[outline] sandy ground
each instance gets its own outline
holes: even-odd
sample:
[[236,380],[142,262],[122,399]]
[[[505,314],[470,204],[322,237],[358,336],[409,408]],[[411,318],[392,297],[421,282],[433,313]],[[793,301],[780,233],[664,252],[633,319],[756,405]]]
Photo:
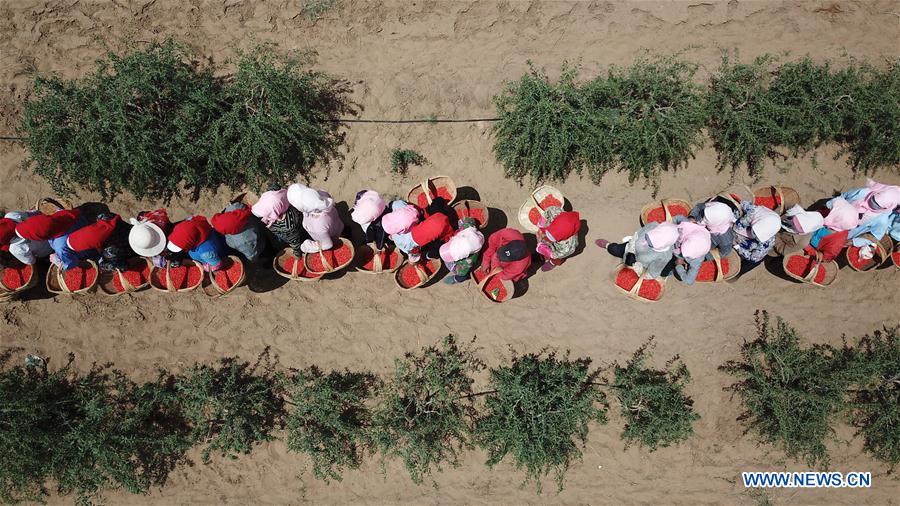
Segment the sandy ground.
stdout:
[[[742,340],[753,336],[753,310],[768,309],[792,322],[810,342],[838,343],[842,334],[854,337],[900,320],[897,271],[854,273],[844,269],[834,287],[822,290],[780,279],[760,267],[735,284],[684,287],[672,282],[663,305],[628,302],[608,281],[615,261],[591,245],[561,268],[529,278],[526,294],[502,306],[488,304],[469,286],[435,286],[402,294],[390,278],[349,273],[327,283],[277,286],[268,278],[225,299],[209,300],[200,293],[176,297],[149,291],[112,300],[100,296],[41,298],[2,306],[2,346],[20,346],[61,361],[72,350],[85,368],[92,361],[111,361],[124,370],[148,377],[158,365],[175,368],[228,355],[252,359],[268,345],[286,366],[365,367],[384,374],[395,357],[452,332],[466,339],[476,335],[488,363],[498,364],[509,346],[532,351],[549,344],[603,364],[625,359],[652,334],[658,337],[657,364],[679,352],[695,376],[688,390],[702,419],[696,424],[697,435],[682,445],[649,454],[635,447],[625,451],[617,433],[623,424],[615,412],[609,425],[592,429],[583,462],[570,469],[565,490],[557,496],[550,482],[539,497],[507,462],[488,472],[478,451],[468,454],[462,466],[437,474],[434,486],[413,486],[398,463],[389,462],[383,476],[375,459],[331,486],[313,479],[305,458],[287,454],[282,443],[262,445],[248,457],[178,468],[165,488],[145,497],[107,493],[109,504],[275,503],[753,503],[739,482],[741,470],[804,470],[771,447],[759,447],[735,420],[741,406],[721,389],[731,381],[716,367],[736,355]],[[319,52],[318,68],[350,81],[365,118],[481,117],[494,115],[490,96],[525,71],[528,58],[556,73],[562,60],[581,61],[588,77],[611,64],[626,64],[647,51],[667,53],[688,48],[689,57],[714,70],[721,48],[737,48],[747,57],[766,52],[836,58],[843,52],[872,59],[900,54],[900,2],[683,1],[673,2],[457,2],[451,1],[355,2],[341,0],[314,25],[300,16],[299,0],[270,2],[178,0],[47,1],[7,0],[0,5],[0,136],[12,133],[33,70],[75,76],[89,68],[104,46],[120,50],[126,41],[174,35],[218,60],[262,40]],[[365,187],[401,194],[423,176],[445,174],[472,188],[496,211],[492,229],[510,223],[529,190],[505,179],[491,152],[489,124],[352,125],[342,171],[335,167],[315,181],[343,201]],[[611,174],[598,187],[576,177],[559,186],[588,223],[587,239],[618,238],[635,230],[639,210],[651,192]],[[769,491],[768,499],[790,504],[897,504],[899,482],[855,443],[833,443],[833,470],[874,472],[872,489]],[[795,170],[767,166],[764,179],[796,187],[805,203],[863,182],[826,148],[814,170],[808,158],[788,162]],[[46,182],[20,169],[25,150],[5,141],[0,148],[0,207],[20,208],[49,192]],[[661,195],[697,200],[729,186],[729,176],[714,172],[714,151],[705,148],[678,176],[664,176]],[[401,180],[389,173],[389,152],[393,147],[416,148],[432,161]],[[213,212],[229,195],[205,194],[198,203],[177,200],[169,207],[176,217],[189,208]],[[124,214],[149,205],[122,195],[111,206]],[[886,182],[900,183],[897,173],[881,175]]]

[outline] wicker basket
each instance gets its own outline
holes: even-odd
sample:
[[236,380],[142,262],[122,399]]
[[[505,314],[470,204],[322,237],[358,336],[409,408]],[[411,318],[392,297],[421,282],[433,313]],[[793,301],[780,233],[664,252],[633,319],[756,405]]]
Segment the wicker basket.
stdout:
[[[650,303],[657,302],[662,299],[665,293],[665,278],[660,278],[652,279],[648,278],[643,274],[637,274],[634,270],[627,266],[620,264],[615,270],[612,277],[612,281],[617,290],[625,294],[630,298],[645,303]],[[621,271],[628,269],[634,272],[637,276],[637,280],[633,286],[629,289],[625,289],[616,282]],[[660,292],[657,299],[649,299],[640,295],[640,288],[646,284],[652,282],[658,283]]]
[[[798,253],[784,257],[783,262],[783,269],[786,275],[798,281],[822,287],[830,286],[837,278],[839,267],[837,263],[833,261],[825,263],[819,262],[803,253]],[[791,259],[796,257],[802,257],[804,261],[812,263],[811,267],[808,266],[804,272],[792,272],[788,267]],[[824,276],[821,280],[817,281],[816,280],[822,270],[824,270]]]
[[[186,259],[181,261],[179,267],[172,267],[169,261],[164,268],[160,268],[154,267],[151,272],[150,279],[150,286],[156,290],[169,293],[180,293],[194,290],[202,284],[204,277],[203,270],[199,263],[193,260]],[[183,288],[177,288],[172,286],[171,269],[175,268],[196,269],[200,271],[197,282],[192,285],[186,286]],[[189,279],[187,273],[185,275],[185,283]]]
[[46,282],[46,287],[48,291],[56,294],[78,294],[85,293],[93,289],[97,284],[99,277],[99,270],[96,263],[90,259],[80,260],[78,267],[84,270],[85,276],[90,278],[85,285],[74,290],[65,283],[65,271],[61,270],[56,264],[51,264],[50,268],[47,273]]
[[[36,274],[36,270],[33,265],[23,264],[17,260],[13,260],[14,265],[10,266],[0,266],[0,297],[4,297],[3,301],[12,299],[14,295],[34,287],[37,283],[38,278]],[[18,287],[8,286],[4,281],[7,274],[17,276],[20,282]]]
[[[502,303],[509,300],[514,297],[515,286],[512,281],[500,279],[497,276],[503,269],[497,268],[486,274],[482,273],[481,268],[473,268],[471,272],[471,278],[477,285],[478,291],[488,300],[494,303]],[[487,289],[487,285],[492,279],[496,279],[500,281],[506,293],[503,297],[495,298]]]
[[[123,272],[119,270],[109,271],[101,271],[98,286],[101,292],[109,296],[116,296],[137,291],[147,287],[150,282],[150,275],[152,271],[152,262],[147,258],[139,257],[129,259],[126,263],[126,271],[137,272],[146,272],[145,281],[136,285],[132,284],[125,276]],[[119,287],[116,286],[116,278],[119,282]]]
[[[303,259],[304,267],[312,274],[324,275],[336,272],[342,270],[352,263],[355,253],[354,247],[351,241],[345,238],[340,238],[340,246],[332,248],[328,250],[320,250],[315,253],[308,253],[303,255]],[[342,249],[347,249],[349,252],[345,261],[341,263],[336,263],[335,252]],[[314,257],[320,258],[323,270],[313,268],[312,263]]]
[[[220,297],[228,294],[234,291],[238,287],[243,285],[246,280],[246,268],[242,260],[238,257],[234,255],[229,255],[224,262],[231,262],[231,264],[217,271],[205,273],[205,278],[203,289],[205,294],[212,297]],[[225,271],[232,265],[240,265],[240,273],[237,280],[232,283],[228,288],[223,288],[216,282],[216,278],[221,275],[227,276]]]
[[800,198],[798,192],[792,188],[784,186],[765,186],[753,190],[754,204],[763,206],[773,210],[779,214],[783,214],[788,209],[796,205],[800,204]]
[[680,199],[664,199],[659,201],[648,203],[641,209],[640,220],[641,226],[646,225],[652,222],[660,222],[660,219],[651,219],[650,214],[661,209],[664,217],[664,221],[671,221],[673,217],[678,215],[687,216],[692,207],[686,200]]
[[[423,286],[436,276],[441,268],[441,261],[437,259],[425,259],[429,267],[427,271],[418,263],[404,263],[395,273],[395,281],[400,288],[404,290],[411,290]],[[414,271],[418,277],[419,282],[411,286],[404,285],[403,274],[410,270]],[[428,270],[432,271],[429,274]]]
[[855,271],[862,272],[873,270],[877,268],[885,262],[891,254],[889,254],[893,249],[892,241],[889,235],[885,234],[881,240],[876,240],[874,236],[868,233],[863,233],[858,238],[866,239],[872,242],[875,247],[875,251],[872,260],[865,260],[866,264],[860,264],[851,260],[853,257],[858,258],[860,247],[851,245],[846,248],[843,253],[848,266]]
[[450,204],[456,199],[457,193],[457,188],[453,180],[447,176],[436,176],[415,186],[408,192],[407,201],[421,208],[427,207],[433,200],[437,196],[441,193],[442,188],[446,193],[445,197],[448,197],[448,204]]
[[[368,244],[361,247],[357,250],[357,270],[363,273],[370,274],[391,273],[397,270],[404,261],[399,251],[392,247],[387,246],[383,249],[377,249],[372,244]],[[366,267],[371,261],[371,267]]]
[[[482,229],[489,224],[490,216],[488,207],[479,201],[471,200],[463,200],[451,206],[457,212],[457,217],[461,220],[468,217],[472,217],[477,222],[477,228]],[[478,219],[477,215],[480,215],[482,219]]]
[[49,197],[45,197],[38,200],[33,208],[37,210],[42,214],[49,215],[53,214],[61,209],[72,209],[72,203],[66,199]]
[[544,185],[534,190],[526,201],[520,208],[518,214],[518,219],[521,226],[526,230],[535,233],[539,230],[538,223],[538,219],[543,216],[543,212],[546,208],[554,206],[564,207],[565,202],[565,198],[561,191],[549,185]]
[[310,273],[305,267],[302,257],[295,257],[292,248],[286,248],[279,253],[273,260],[273,268],[277,274],[288,279],[304,282],[318,281],[322,275]]
[[726,258],[728,262],[728,272],[723,274],[722,260],[717,249],[711,249],[712,260],[705,261],[701,266],[701,270],[704,265],[713,265],[716,273],[712,279],[702,279],[698,276],[695,280],[697,282],[720,282],[727,281],[734,278],[739,274],[741,267],[741,258],[734,249]]

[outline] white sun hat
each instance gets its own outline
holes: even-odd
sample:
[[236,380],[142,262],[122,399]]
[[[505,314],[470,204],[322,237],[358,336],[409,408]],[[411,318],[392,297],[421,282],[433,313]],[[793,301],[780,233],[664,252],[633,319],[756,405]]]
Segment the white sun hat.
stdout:
[[151,222],[138,222],[132,220],[133,225],[128,238],[130,246],[134,252],[143,257],[150,257],[158,255],[166,248],[166,238],[162,229],[157,225]]

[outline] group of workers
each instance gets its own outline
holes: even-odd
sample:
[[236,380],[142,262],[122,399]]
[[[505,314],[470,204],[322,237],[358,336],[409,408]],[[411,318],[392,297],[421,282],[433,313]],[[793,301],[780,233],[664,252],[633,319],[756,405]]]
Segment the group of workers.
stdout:
[[[101,270],[124,269],[128,259],[137,256],[149,258],[157,268],[187,258],[195,260],[209,273],[220,269],[228,255],[238,254],[253,266],[266,267],[278,252],[290,247],[296,257],[340,246],[340,237],[352,235],[338,213],[334,199],[326,191],[295,183],[286,188],[272,187],[252,203],[236,200],[211,217],[194,215],[173,223],[165,208],[141,212],[129,219],[110,212],[90,213],[82,206],[71,209],[59,208],[49,214],[35,210],[7,212],[0,222],[0,262],[7,263],[13,258],[24,264],[32,264],[44,257],[64,271],[79,265],[83,259],[96,260]],[[550,270],[576,251],[580,221],[578,213],[565,211],[560,207],[547,209],[540,224],[536,249],[529,248],[522,233],[510,227],[493,232],[486,240],[473,218],[460,219],[445,198],[437,197],[424,209],[403,200],[386,201],[377,191],[365,190],[357,194],[351,212],[352,226],[359,226],[366,242],[378,249],[393,247],[405,254],[409,263],[440,258],[450,272],[444,283],[453,284],[467,280],[473,268],[480,266],[485,272],[500,271],[495,274],[505,280],[518,281],[526,276],[533,259],[543,261],[542,270]]]
[[[141,212],[129,219],[107,212],[90,216],[78,207],[45,214],[35,210],[7,212],[0,222],[0,263],[12,258],[29,265],[44,257],[64,271],[75,266],[84,258],[96,259],[101,270],[123,269],[129,257],[148,257],[157,267],[188,257],[200,263],[209,272],[219,269],[228,255],[237,253],[253,265],[265,266],[277,252],[290,247],[295,256],[330,249],[340,243],[338,237],[350,235],[328,192],[297,183],[285,188],[272,187],[251,204],[235,200],[210,218],[196,214],[172,223],[165,208]],[[802,251],[824,262],[832,260],[849,244],[860,246],[864,256],[872,235],[878,241],[887,233],[900,242],[900,187],[869,180],[865,187],[850,190],[827,200],[815,210],[795,205],[780,214],[764,206],[719,195],[695,204],[688,215],[646,225],[618,244],[600,238],[596,244],[653,279],[674,274],[683,282],[692,285],[702,264],[716,250],[723,259],[734,250],[741,256],[742,273],[756,266],[768,256],[785,256]],[[445,198],[436,197],[424,208],[400,199],[388,202],[376,190],[361,190],[355,197],[350,220],[360,228],[366,242],[378,249],[393,247],[405,254],[409,263],[441,258],[450,273],[443,282],[451,285],[468,279],[473,268],[497,272],[501,279],[515,281],[525,278],[533,260],[541,262],[543,272],[551,269],[576,252],[581,221],[579,214],[559,207],[544,209],[538,225],[536,249],[529,248],[523,234],[514,228],[501,228],[486,239],[472,218],[460,219]]]
[[703,261],[712,259],[712,251],[716,249],[722,259],[735,250],[741,258],[741,271],[745,272],[762,263],[767,256],[786,256],[802,252],[822,262],[834,260],[848,244],[860,247],[862,256],[871,255],[874,245],[869,235],[880,241],[888,233],[894,241],[900,242],[900,187],[876,182],[870,179],[864,187],[852,189],[808,209],[795,205],[779,213],[747,200],[739,201],[727,195],[719,195],[697,203],[686,216],[674,216],[673,220],[645,225],[620,243],[599,239],[595,243],[630,266],[637,265],[648,278],[660,278],[673,274],[684,283],[693,284]]

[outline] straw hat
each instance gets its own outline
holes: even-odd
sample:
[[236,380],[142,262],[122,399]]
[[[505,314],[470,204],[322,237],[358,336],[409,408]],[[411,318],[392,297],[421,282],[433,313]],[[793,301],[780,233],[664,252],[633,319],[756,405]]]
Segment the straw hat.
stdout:
[[166,239],[163,230],[158,226],[151,222],[138,222],[132,219],[131,221],[134,226],[131,230],[128,238],[130,246],[134,252],[143,257],[150,257],[158,255],[166,248]]

